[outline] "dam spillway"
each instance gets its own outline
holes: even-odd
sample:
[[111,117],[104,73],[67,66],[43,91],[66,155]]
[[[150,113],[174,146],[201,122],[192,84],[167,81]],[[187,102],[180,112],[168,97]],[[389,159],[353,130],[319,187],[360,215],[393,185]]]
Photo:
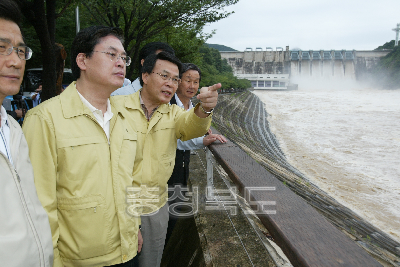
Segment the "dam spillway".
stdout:
[[[265,89],[265,84],[268,80],[273,86],[274,80],[270,81],[266,76],[271,74],[284,75],[288,75],[288,79],[303,78],[310,80],[328,79],[326,80],[338,79],[353,80],[360,81],[369,76],[371,70],[377,65],[380,59],[392,51],[390,50],[375,51],[373,50],[310,50],[306,51],[296,50],[290,50],[288,45],[285,50],[278,48],[275,51],[268,47],[264,52],[260,47],[254,51],[249,48],[242,52],[237,51],[231,52],[220,51],[221,58],[226,60],[228,64],[232,67],[233,72],[236,77],[250,80],[254,89]],[[282,83],[282,76],[280,81],[276,79],[277,84]]]

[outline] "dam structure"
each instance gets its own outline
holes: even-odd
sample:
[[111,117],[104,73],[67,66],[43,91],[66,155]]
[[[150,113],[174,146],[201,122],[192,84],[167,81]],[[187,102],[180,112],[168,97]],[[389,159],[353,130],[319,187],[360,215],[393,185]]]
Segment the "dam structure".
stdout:
[[274,49],[268,46],[264,51],[260,46],[255,49],[249,48],[242,52],[236,51],[220,51],[221,58],[227,60],[227,63],[232,67],[233,73],[238,78],[250,80],[254,89],[287,89],[289,84],[289,80],[296,77],[316,80],[321,79],[337,79],[362,80],[367,77],[374,66],[378,63],[380,59],[392,51],[390,50],[375,51],[370,50],[290,50],[288,45],[286,48],[278,47]]

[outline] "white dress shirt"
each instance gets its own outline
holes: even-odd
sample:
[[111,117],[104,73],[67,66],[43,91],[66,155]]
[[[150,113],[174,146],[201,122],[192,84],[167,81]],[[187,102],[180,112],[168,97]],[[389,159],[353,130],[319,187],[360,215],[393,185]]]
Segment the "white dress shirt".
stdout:
[[131,83],[116,90],[111,94],[111,96],[120,95],[127,95],[132,94],[138,91],[142,88],[139,78],[137,78]]
[[96,108],[87,101],[78,91],[78,94],[82,101],[84,105],[86,105],[93,114],[99,124],[103,129],[107,137],[107,138],[109,142],[110,130],[110,121],[113,116],[111,109],[110,101],[111,100],[107,99],[107,109],[103,116],[102,111]]

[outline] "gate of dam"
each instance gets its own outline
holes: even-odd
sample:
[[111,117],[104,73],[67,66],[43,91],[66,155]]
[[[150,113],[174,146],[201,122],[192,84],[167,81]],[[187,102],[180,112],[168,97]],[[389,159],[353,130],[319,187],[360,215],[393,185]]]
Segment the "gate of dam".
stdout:
[[339,79],[362,80],[379,61],[381,57],[386,56],[391,50],[376,51],[370,50],[311,50],[289,50],[289,46],[286,46],[286,50],[278,46],[275,50],[269,46],[264,50],[259,47],[254,50],[248,47],[244,52],[234,51],[220,51],[221,58],[226,59],[236,77],[250,80],[254,89],[286,89],[290,79],[297,77],[311,79]]

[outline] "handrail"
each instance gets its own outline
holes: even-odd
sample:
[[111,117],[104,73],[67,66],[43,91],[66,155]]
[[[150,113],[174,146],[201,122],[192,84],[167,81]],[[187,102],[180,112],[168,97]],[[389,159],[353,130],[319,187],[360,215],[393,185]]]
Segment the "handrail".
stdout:
[[[227,144],[210,144],[209,149],[216,161],[220,164],[237,186],[242,195],[248,195],[247,199],[258,206],[253,208],[276,242],[281,248],[294,266],[327,266],[331,267],[340,266],[367,266],[372,267],[381,265],[364,250],[343,233],[330,223],[312,207],[288,188],[274,176],[232,142],[228,140]],[[275,202],[274,208],[276,212],[265,211],[262,203],[270,203]],[[207,165],[212,164],[211,153],[207,153]],[[263,190],[263,188],[275,188],[275,190]],[[211,182],[211,177],[206,179]],[[212,132],[217,132],[214,128]]]

